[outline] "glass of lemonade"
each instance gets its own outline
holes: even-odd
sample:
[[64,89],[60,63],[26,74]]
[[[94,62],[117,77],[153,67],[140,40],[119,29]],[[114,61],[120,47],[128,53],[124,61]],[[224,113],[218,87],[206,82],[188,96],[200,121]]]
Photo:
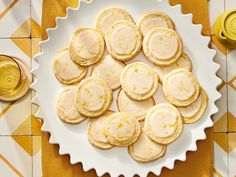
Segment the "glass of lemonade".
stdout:
[[30,72],[30,67],[25,63],[21,60],[15,57],[6,55],[0,54],[0,100],[3,101],[13,101],[18,99],[22,97],[28,92],[30,84],[31,84],[32,80],[32,76]]

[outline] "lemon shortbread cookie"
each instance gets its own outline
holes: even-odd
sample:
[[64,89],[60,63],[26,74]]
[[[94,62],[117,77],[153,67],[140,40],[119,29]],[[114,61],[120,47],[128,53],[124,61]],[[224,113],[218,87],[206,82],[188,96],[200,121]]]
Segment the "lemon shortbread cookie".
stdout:
[[74,103],[74,96],[76,93],[77,87],[75,86],[71,86],[64,88],[62,92],[59,95],[57,101],[57,113],[59,118],[63,121],[67,123],[76,124],[80,123],[81,122],[86,119],[84,116],[80,115],[80,114],[77,109]]
[[158,144],[152,141],[146,134],[145,129],[142,129],[140,136],[136,142],[128,147],[128,151],[132,158],[137,161],[142,163],[146,163],[154,161],[160,158],[165,155],[166,150],[167,146],[165,145]]
[[107,49],[110,55],[114,58],[121,61],[126,61],[132,58],[138,54],[140,52],[142,43],[142,38],[141,33],[137,27],[136,26],[136,25],[128,21],[118,21],[114,23],[113,23],[111,27],[108,30],[105,37]]
[[144,127],[147,134],[149,138],[153,140],[154,142],[162,144],[168,144],[172,142],[177,139],[177,137],[181,134],[183,125],[183,123],[181,115],[177,108],[176,109],[173,105],[166,103],[161,103],[163,104],[158,104],[151,108],[146,115]]
[[97,19],[96,25],[97,29],[101,31],[101,33],[105,36],[106,33],[110,26],[115,22],[119,20],[124,20],[132,22],[134,22],[133,19],[129,13],[123,9],[119,8],[108,8],[110,9],[106,9],[101,12]]
[[103,37],[101,33],[95,29],[91,28],[79,28],[79,29],[75,31],[71,37],[69,45],[69,53],[72,60],[76,63],[82,66],[89,66],[99,61],[103,55],[104,51],[104,47],[105,45]]
[[58,51],[53,60],[53,70],[56,77],[59,81],[65,84],[73,84],[77,83],[86,76],[87,72],[87,68],[85,67],[80,66],[74,63],[69,56],[68,51],[67,49],[63,49],[59,51]]
[[144,36],[151,30],[156,27],[162,27],[169,28],[174,30],[175,28],[174,24],[170,17],[166,14],[162,12],[154,11],[146,14],[142,17],[138,23],[138,26],[140,30]]
[[123,112],[127,112],[132,114],[133,115],[140,121],[144,120],[146,114],[151,107],[155,104],[154,99],[155,98],[151,97],[145,100],[139,101],[134,100],[127,96],[123,90],[121,90],[118,95],[117,100],[117,104],[119,111]]
[[97,64],[93,70],[92,75],[93,76],[98,77],[104,79],[108,83],[112,90],[115,90],[120,87],[120,77],[121,73],[125,66],[125,64],[114,59],[109,55],[107,55],[101,62]]
[[94,119],[90,119],[89,124],[88,122],[87,133],[88,139],[91,144],[98,148],[103,149],[109,149],[113,147],[107,140],[104,133],[104,129],[106,121],[109,115],[110,115],[114,112],[110,111],[109,111],[105,113],[105,114],[100,117]]
[[189,71],[193,70],[192,69],[192,63],[190,59],[187,54],[183,53],[182,53],[181,57],[176,61],[176,63],[171,64],[173,65],[167,66],[160,66],[156,65],[155,67],[158,74],[161,82],[162,82],[164,78],[166,75],[167,74],[173,70],[181,68],[185,69]]
[[144,37],[143,44],[143,49],[144,53],[149,60],[155,64],[162,66],[168,66],[176,62],[181,55],[182,53],[183,48],[182,41],[180,37],[177,32],[171,29],[161,27],[157,27],[153,29]]
[[158,87],[158,76],[156,72],[153,68],[146,64],[141,62],[135,62],[126,66],[123,71],[121,75],[121,84],[122,88],[126,93],[128,96],[135,100],[144,100],[152,96],[156,91]]
[[75,97],[75,103],[78,110],[81,114],[90,117],[97,117],[105,113],[109,107],[111,103],[113,98],[112,93],[112,91],[108,84],[103,80],[99,78],[91,77],[83,80],[79,83]]
[[166,75],[163,81],[163,91],[167,99],[173,104],[177,106],[185,106],[189,105],[194,102],[197,98],[199,94],[199,83],[196,77],[190,72],[184,69],[177,69],[172,71]]
[[208,100],[208,98],[206,92],[201,87],[200,92],[200,93],[198,97],[193,103],[188,106],[184,107],[177,107],[179,110],[183,118],[184,123],[189,124],[189,123],[193,123],[199,120],[202,116],[207,106]]
[[131,114],[123,112],[118,112],[109,116],[109,117],[106,123],[105,130],[105,134],[109,143],[116,146],[127,146],[135,142],[138,138],[140,134],[141,128],[139,123],[137,119]]

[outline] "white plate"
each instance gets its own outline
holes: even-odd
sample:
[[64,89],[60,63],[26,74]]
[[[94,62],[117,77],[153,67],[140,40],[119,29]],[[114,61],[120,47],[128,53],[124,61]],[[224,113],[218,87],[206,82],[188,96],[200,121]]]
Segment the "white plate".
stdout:
[[[95,0],[91,3],[80,2],[79,8],[75,9],[67,9],[67,16],[64,18],[57,18],[57,24],[56,28],[48,30],[48,40],[41,42],[42,52],[35,59],[33,73],[37,78],[32,87],[37,93],[36,97],[32,102],[41,106],[36,116],[43,119],[44,123],[41,129],[50,133],[51,135],[49,143],[59,144],[60,148],[59,152],[61,155],[69,153],[71,165],[82,161],[84,171],[94,168],[99,176],[107,172],[112,176],[117,176],[122,174],[127,177],[137,174],[141,176],[145,176],[150,172],[160,175],[163,166],[172,169],[176,160],[186,161],[186,151],[195,151],[197,148],[196,144],[197,140],[202,140],[206,138],[204,129],[213,125],[210,116],[218,111],[215,105],[215,101],[221,97],[215,88],[222,82],[216,75],[219,65],[214,62],[213,58],[215,54],[214,50],[208,48],[210,38],[201,35],[202,26],[192,24],[192,14],[182,14],[180,5],[174,6],[170,6],[167,0],[160,2],[156,0],[121,0],[117,1],[111,0]],[[68,46],[70,35],[79,27],[89,26],[94,28],[96,18],[100,11],[105,8],[114,6],[122,7],[131,13],[135,20],[139,19],[145,12],[156,10],[166,12],[175,22],[176,28],[183,40],[184,45],[184,49],[190,56],[192,60],[194,74],[197,75],[201,85],[205,88],[209,98],[209,104],[205,113],[201,120],[196,123],[188,125],[184,125],[184,129],[182,134],[175,142],[168,146],[166,155],[162,158],[152,163],[144,164],[137,163],[129,156],[126,148],[115,148],[105,151],[97,149],[90,145],[86,136],[86,121],[78,125],[68,125],[59,120],[56,113],[56,97],[61,90],[63,86],[58,82],[53,73],[52,66],[52,58],[58,49]]]

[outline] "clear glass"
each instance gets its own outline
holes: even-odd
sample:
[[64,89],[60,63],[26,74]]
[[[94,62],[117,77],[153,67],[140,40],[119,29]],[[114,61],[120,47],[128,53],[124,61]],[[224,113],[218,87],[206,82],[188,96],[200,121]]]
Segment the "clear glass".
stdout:
[[19,58],[2,54],[0,54],[0,100],[5,101],[13,101],[18,99],[22,97],[28,92],[30,84],[31,84],[32,80],[32,76],[30,72],[30,67],[25,63],[21,60]]

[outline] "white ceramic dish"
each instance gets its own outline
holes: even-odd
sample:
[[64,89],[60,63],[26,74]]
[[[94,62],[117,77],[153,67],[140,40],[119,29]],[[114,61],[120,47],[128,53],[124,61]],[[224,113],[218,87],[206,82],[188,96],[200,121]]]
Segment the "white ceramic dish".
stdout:
[[[205,139],[205,129],[213,125],[210,116],[218,111],[215,105],[215,101],[221,97],[215,88],[222,82],[216,75],[219,65],[214,62],[215,51],[208,48],[210,38],[201,35],[202,26],[193,24],[191,14],[182,14],[180,5],[174,6],[170,6],[167,0],[160,2],[156,0],[121,0],[117,1],[111,0],[95,0],[90,3],[80,2],[79,8],[75,9],[67,9],[67,16],[63,18],[56,18],[57,25],[55,28],[47,30],[49,39],[41,43],[42,51],[39,55],[35,57],[36,62],[33,61],[33,72],[37,79],[36,79],[31,88],[37,91],[36,97],[31,102],[40,106],[36,116],[43,119],[44,123],[41,129],[50,133],[51,135],[49,142],[53,144],[59,144],[60,148],[59,152],[61,155],[65,154],[69,154],[71,164],[82,162],[84,171],[87,171],[94,168],[99,176],[107,172],[112,176],[123,175],[127,177],[137,174],[141,176],[145,176],[150,172],[160,175],[163,166],[172,169],[176,160],[186,161],[186,151],[197,151],[196,141]],[[145,164],[141,164],[136,162],[129,156],[126,148],[115,148],[105,151],[97,149],[90,145],[86,136],[86,121],[78,125],[68,125],[59,120],[56,113],[56,97],[61,90],[63,86],[58,82],[53,73],[52,66],[52,58],[57,50],[68,46],[69,38],[73,31],[79,27],[88,26],[95,27],[95,21],[97,16],[102,9],[109,7],[116,7],[116,6],[124,8],[131,13],[135,20],[139,19],[145,12],[156,10],[166,12],[175,22],[176,28],[183,40],[184,46],[184,50],[190,55],[193,65],[193,72],[198,78],[201,84],[208,94],[209,100],[208,108],[201,120],[193,124],[188,125],[184,125],[184,129],[182,134],[175,142],[168,146],[166,155],[161,159],[151,163]]]

